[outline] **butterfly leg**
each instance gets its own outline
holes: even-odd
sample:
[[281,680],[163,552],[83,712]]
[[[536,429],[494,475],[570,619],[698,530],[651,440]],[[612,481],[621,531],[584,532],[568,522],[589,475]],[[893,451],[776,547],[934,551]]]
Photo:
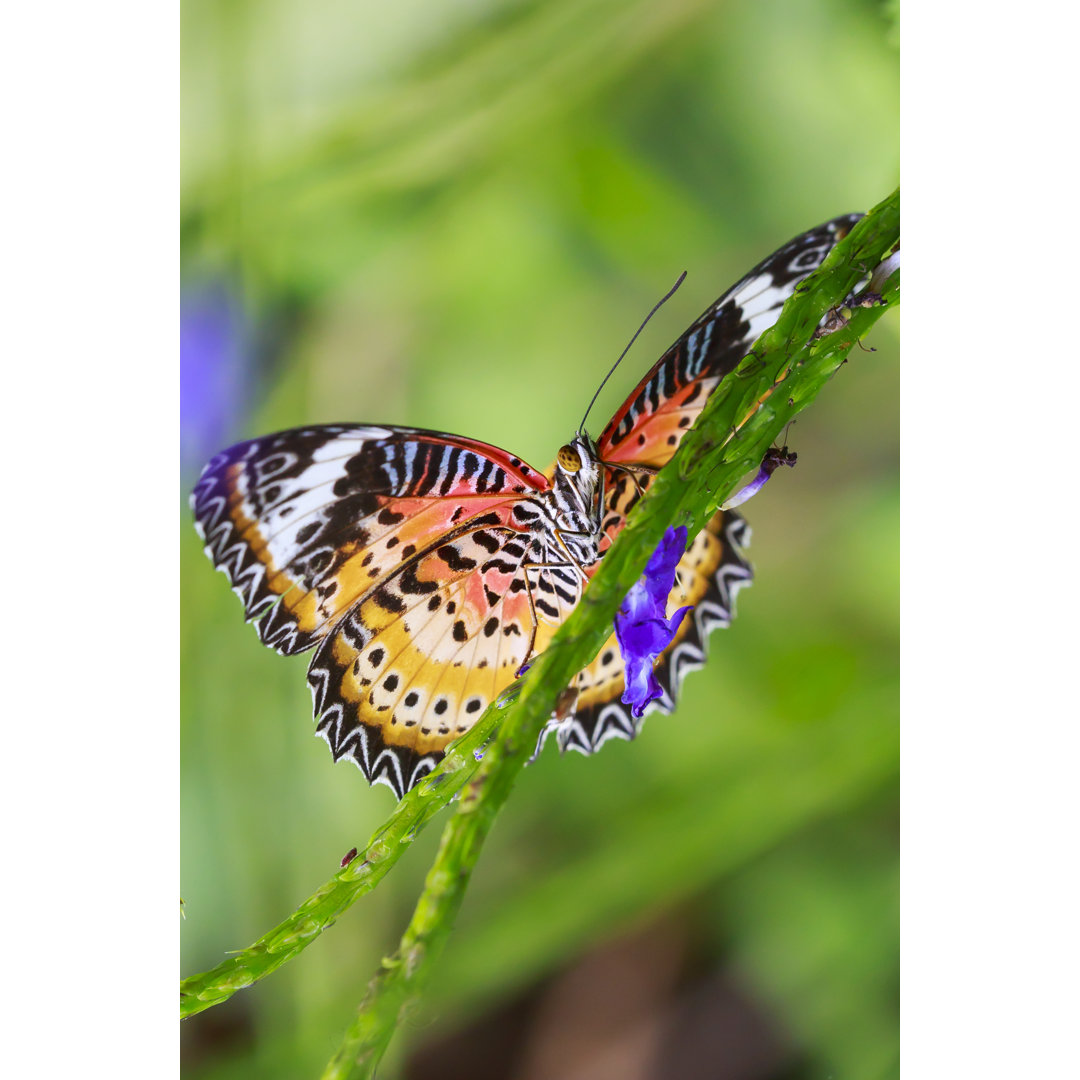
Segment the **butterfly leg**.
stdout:
[[[526,586],[526,593],[530,608],[532,626],[525,657],[515,674],[519,678],[532,660],[539,620],[532,583],[528,572],[535,570],[558,569],[565,569],[569,566],[574,566],[584,578],[584,573],[567,549],[565,543],[560,538],[560,544],[567,553],[571,562],[523,562],[521,566]],[[555,530],[556,537],[560,536],[560,530]]]
[[639,474],[652,478],[660,471],[657,467],[642,465],[627,465],[620,463],[601,461],[603,467],[628,474],[635,485],[638,497],[642,496],[645,492],[645,488],[639,478]]
[[563,530],[556,528],[553,533],[565,560],[558,562],[527,562],[522,565],[532,620],[532,628],[525,660],[517,671],[518,676],[531,658],[534,649],[539,618],[529,571],[536,570],[573,568],[578,576],[579,594],[575,604],[580,600],[581,591],[588,582],[588,575],[581,563],[568,544],[566,538],[571,537],[595,538],[596,534],[592,531],[570,530]]

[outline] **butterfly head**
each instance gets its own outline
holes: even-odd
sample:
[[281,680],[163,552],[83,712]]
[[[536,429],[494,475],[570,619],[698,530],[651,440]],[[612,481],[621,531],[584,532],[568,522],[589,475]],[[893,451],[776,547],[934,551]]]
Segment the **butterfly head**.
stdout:
[[578,432],[571,441],[560,448],[557,455],[557,466],[560,471],[567,474],[574,474],[583,472],[587,475],[591,472],[598,472],[598,457],[596,447],[591,438],[585,432]]
[[560,448],[556,458],[555,485],[568,493],[579,510],[591,516],[602,494],[602,473],[596,447],[591,438],[584,432],[578,432],[571,441]]

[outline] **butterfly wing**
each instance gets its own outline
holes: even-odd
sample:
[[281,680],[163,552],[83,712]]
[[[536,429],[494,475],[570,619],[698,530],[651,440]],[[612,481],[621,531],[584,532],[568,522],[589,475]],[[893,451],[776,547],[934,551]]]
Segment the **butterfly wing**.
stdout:
[[299,653],[315,645],[355,601],[406,564],[430,538],[464,528],[472,521],[493,513],[506,517],[519,499],[548,489],[544,476],[500,449],[459,437],[415,429],[350,425],[325,425],[295,429],[238,444],[216,456],[204,470],[191,498],[197,529],[216,568],[225,573],[264,643],[285,654]]
[[659,467],[671,458],[686,429],[690,427],[719,381],[733,370],[747,354],[755,340],[778,319],[782,306],[801,282],[822,264],[831,249],[863,215],[851,214],[832,220],[793,239],[759,264],[713,303],[657,361],[609,422],[596,444],[602,461]]
[[[477,525],[451,539],[440,538],[432,548],[355,603],[315,652],[308,673],[319,731],[337,759],[352,757],[370,781],[387,783],[399,797],[439,763],[449,743],[469,730],[485,708],[513,682],[523,662],[546,648],[555,631],[579,599],[580,591],[571,567],[529,571],[527,533],[516,529],[512,511],[510,518]],[[527,594],[531,583],[537,619]]]
[[[717,385],[745,357],[756,339],[776,322],[784,303],[862,215],[853,213],[833,220],[795,238],[765,259],[711,305],[661,357],[616,412],[597,441],[598,457],[608,465],[606,472],[603,552],[625,524],[627,514],[651,481],[651,472],[627,472],[636,468],[655,470],[667,463]],[[693,616],[684,620],[674,640],[658,660],[655,672],[663,694],[649,707],[671,713],[685,674],[704,662],[708,636],[715,629],[728,625],[734,614],[736,592],[752,580],[752,569],[740,550],[748,543],[750,530],[739,515],[719,511],[695,539],[680,562],[667,614],[686,604],[694,604]],[[633,738],[642,724],[620,700],[625,685],[622,659],[613,634],[594,662],[577,677],[578,701],[573,715],[562,719],[557,728],[559,745],[590,753],[610,737]]]
[[469,728],[486,705],[513,680],[533,641],[540,650],[576,599],[573,578],[557,569],[543,571],[541,587],[558,601],[534,628],[525,579],[528,539],[537,517],[533,498],[548,489],[546,477],[500,449],[460,437],[402,428],[335,425],[298,429],[239,444],[214,458],[204,471],[192,498],[198,528],[214,566],[226,573],[265,643],[288,655],[316,647],[308,672],[319,729],[337,758],[352,757],[372,782],[386,782],[400,796],[440,759],[447,744]]

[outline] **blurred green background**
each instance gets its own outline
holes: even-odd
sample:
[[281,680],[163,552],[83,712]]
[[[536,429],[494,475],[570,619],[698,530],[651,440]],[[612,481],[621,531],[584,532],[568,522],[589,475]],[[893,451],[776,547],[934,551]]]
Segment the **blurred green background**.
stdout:
[[[893,5],[861,0],[591,0],[346,3],[339,0],[185,0],[182,9],[182,491],[213,452],[243,437],[297,424],[345,420],[399,423],[458,432],[502,445],[542,468],[574,429],[593,390],[649,308],[684,268],[689,279],[650,325],[592,413],[593,435],[655,358],[726,286],[791,236],[834,215],[874,205],[898,183],[898,63]],[[491,838],[425,1004],[398,1035],[380,1074],[390,1078],[878,1078],[897,1074],[898,319],[890,312],[788,435],[800,458],[749,505],[757,583],[740,597],[735,627],[714,636],[709,667],[688,679],[675,717],[652,716],[635,743],[610,743],[592,759],[548,751],[524,773]],[[185,508],[182,533],[182,973],[203,970],[277,923],[363,843],[393,806],[388,788],[370,789],[352,764],[335,765],[313,729],[304,658],[282,659],[261,646],[222,577],[205,561]],[[395,947],[434,851],[438,822],[379,886],[308,950],[268,980],[181,1026],[184,1074],[192,1078],[315,1076],[330,1056],[380,958]]]

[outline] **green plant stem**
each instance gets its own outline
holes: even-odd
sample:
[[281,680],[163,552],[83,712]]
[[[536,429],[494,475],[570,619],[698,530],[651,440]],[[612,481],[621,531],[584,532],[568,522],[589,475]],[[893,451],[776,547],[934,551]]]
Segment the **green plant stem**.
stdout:
[[473,752],[484,746],[503,714],[503,705],[497,702],[490,706],[471,730],[454,744],[438,768],[406,794],[384,824],[377,830],[364,850],[304,902],[288,918],[246,948],[230,956],[215,967],[182,980],[180,1008],[181,1020],[230,998],[232,994],[266,976],[301,951],[357,899],[374,888],[429,821],[459,792],[479,766]]
[[[505,783],[499,793],[486,791],[484,770],[471,783],[459,809],[444,830],[440,847],[411,920],[393,957],[383,961],[383,967],[372,980],[368,993],[341,1046],[323,1073],[324,1080],[343,1080],[348,1077],[373,1075],[403,1014],[417,1000],[451,932],[479,853],[511,786]],[[503,770],[502,776],[516,775],[516,770]]]
[[[806,407],[846,359],[851,348],[881,314],[899,300],[899,274],[885,288],[883,306],[854,309],[848,322],[824,338],[812,337],[822,317],[843,301],[899,240],[899,194],[897,190],[864,218],[786,304],[776,325],[765,333],[739,368],[720,384],[671,461],[660,473],[603,561],[583,599],[528,672],[515,699],[492,704],[474,728],[454,744],[439,767],[409,792],[362,852],[278,926],[220,964],[181,982],[181,1018],[199,1013],[270,973],[301,951],[357,899],[374,887],[434,815],[468,784],[480,766],[474,756],[497,728],[496,742],[488,750],[475,785],[448,826],[452,829],[475,795],[482,807],[483,833],[474,833],[480,844],[555,704],[558,694],[593,657],[610,634],[614,613],[669,525],[687,524],[693,536],[799,410]],[[379,994],[407,1003],[415,998],[433,953],[420,951],[420,961],[387,969],[397,979],[376,980],[363,1006],[383,1018],[402,1011],[383,1009]],[[461,898],[452,890],[438,901],[426,888],[418,908],[430,907],[430,926],[448,929]],[[468,876],[461,846],[443,846],[431,875],[445,863],[452,874]],[[480,847],[468,849],[473,862]]]
[[584,598],[534,665],[515,709],[507,715],[445,831],[422,893],[396,953],[382,963],[339,1049],[323,1074],[323,1080],[358,1080],[372,1076],[403,1016],[417,1004],[437,958],[448,940],[483,843],[553,708],[557,694],[605,642],[617,607],[670,523],[689,523],[696,532],[798,410],[806,406],[844,361],[855,340],[900,296],[898,275],[887,286],[882,306],[856,309],[847,323],[821,340],[813,336],[822,316],[847,296],[865,272],[872,269],[899,239],[899,191],[874,209],[786,305],[776,326],[765,334],[734,375],[720,386],[671,463],[662,471],[615,546],[611,548]]

